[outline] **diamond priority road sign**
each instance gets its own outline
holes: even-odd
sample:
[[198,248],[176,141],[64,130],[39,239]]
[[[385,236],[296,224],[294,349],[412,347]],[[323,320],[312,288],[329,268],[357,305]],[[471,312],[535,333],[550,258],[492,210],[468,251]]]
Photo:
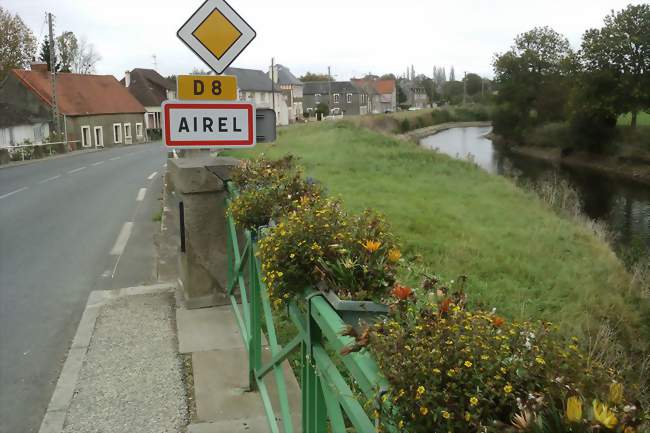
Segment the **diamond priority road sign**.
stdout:
[[255,38],[256,33],[244,19],[224,0],[206,0],[177,32],[178,37],[200,58],[213,70],[218,74],[222,73],[250,43]]
[[240,148],[251,147],[256,144],[256,117],[255,108],[252,103],[238,102],[223,102],[175,101],[171,100],[163,102],[162,107],[164,128],[163,132],[165,145],[170,148],[178,149],[215,148]]

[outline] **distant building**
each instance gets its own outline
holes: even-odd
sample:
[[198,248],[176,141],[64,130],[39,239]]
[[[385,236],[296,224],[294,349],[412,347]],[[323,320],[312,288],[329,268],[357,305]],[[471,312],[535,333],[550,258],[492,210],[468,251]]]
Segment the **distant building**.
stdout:
[[[118,144],[128,144],[145,141],[144,124],[144,107],[111,75],[87,75],[67,73],[58,73],[57,78],[57,99],[61,120],[62,131],[68,141],[77,142],[74,146],[83,148],[111,146]],[[0,104],[8,104],[16,108],[18,115],[12,117],[14,126],[26,125],[41,126],[41,131],[33,135],[46,136],[52,128],[45,129],[42,125],[44,119],[51,117],[52,100],[50,74],[45,64],[35,64],[30,71],[13,69],[0,86]]]
[[257,108],[270,108],[275,110],[276,114],[276,123],[279,125],[289,125],[289,108],[285,99],[280,89],[274,89],[272,82],[268,75],[260,70],[237,68],[229,67],[224,72],[225,75],[233,75],[237,77],[238,92],[240,100],[253,102]]
[[163,101],[176,98],[176,82],[165,78],[153,69],[136,68],[125,72],[125,76],[120,81],[129,91],[144,107],[146,111],[145,118],[145,129],[162,129],[161,106]]
[[421,84],[416,81],[412,80],[402,80],[399,84],[402,90],[406,96],[406,100],[403,104],[410,107],[421,108],[426,108],[429,104],[427,93],[425,88]]
[[301,119],[303,116],[303,94],[304,84],[294,76],[288,68],[280,64],[274,65],[274,71],[272,74],[269,67],[269,77],[273,79],[275,83],[276,89],[280,89],[286,101],[289,111],[289,118],[291,122]]
[[395,80],[363,79],[352,79],[352,82],[359,87],[363,88],[369,96],[369,104],[368,109],[369,113],[377,113],[394,112],[397,108],[397,92]]
[[330,114],[336,115],[340,114],[347,115],[363,115],[368,113],[369,96],[361,87],[355,85],[349,81],[321,81],[317,82],[306,82],[304,86],[303,101],[303,105],[306,113],[315,113],[319,104],[324,102],[329,108]]

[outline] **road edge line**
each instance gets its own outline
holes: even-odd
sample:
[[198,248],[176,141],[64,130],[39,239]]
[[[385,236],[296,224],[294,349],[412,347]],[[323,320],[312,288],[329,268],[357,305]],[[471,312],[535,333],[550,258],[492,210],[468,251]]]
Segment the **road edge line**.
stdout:
[[62,368],[58,380],[38,431],[40,433],[62,433],[70,404],[74,397],[80,371],[85,362],[86,354],[90,344],[100,310],[107,302],[126,296],[152,294],[169,291],[176,292],[176,287],[174,283],[161,283],[157,284],[129,287],[116,290],[97,290],[90,293],[76,332]]

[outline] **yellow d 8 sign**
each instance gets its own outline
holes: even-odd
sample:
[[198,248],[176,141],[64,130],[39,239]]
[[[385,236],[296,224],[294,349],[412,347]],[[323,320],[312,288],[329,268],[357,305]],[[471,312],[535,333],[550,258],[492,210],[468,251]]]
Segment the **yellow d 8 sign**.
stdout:
[[214,76],[186,75],[179,75],[177,78],[178,99],[183,100],[228,100],[232,101],[237,100],[237,81],[235,76],[228,76],[224,75]]

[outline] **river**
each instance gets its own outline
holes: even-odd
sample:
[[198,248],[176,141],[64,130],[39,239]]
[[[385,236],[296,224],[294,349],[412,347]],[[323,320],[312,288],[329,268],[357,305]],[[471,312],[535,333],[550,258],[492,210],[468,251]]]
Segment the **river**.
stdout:
[[592,219],[603,222],[615,236],[615,242],[622,247],[638,247],[644,244],[650,252],[650,186],[613,178],[590,170],[561,166],[544,161],[505,153],[494,146],[484,135],[491,131],[491,127],[468,127],[450,129],[420,140],[421,146],[461,159],[469,159],[490,173],[501,175],[508,173],[517,172],[521,178],[534,181],[549,175],[557,175],[567,180],[579,193],[583,213]]

